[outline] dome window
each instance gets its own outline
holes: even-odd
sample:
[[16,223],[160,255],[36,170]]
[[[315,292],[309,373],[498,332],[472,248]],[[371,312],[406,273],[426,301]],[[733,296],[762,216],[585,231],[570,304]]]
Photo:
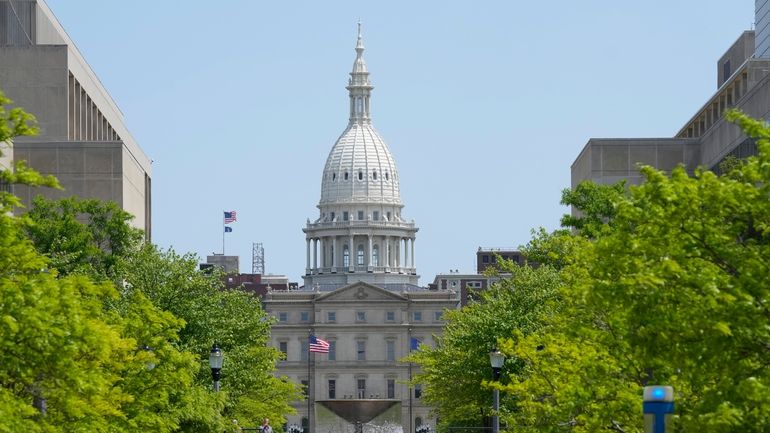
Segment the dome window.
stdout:
[[377,174],[376,170],[374,171],[373,172],[373,179],[376,180],[377,180]]
[[386,171],[385,174],[385,180],[389,180],[389,172]]
[[358,180],[363,180],[363,172],[360,170],[359,169],[358,176]]
[[348,180],[348,172],[345,172],[344,175],[344,180]]
[[336,181],[336,173],[333,173],[332,176],[332,181]]

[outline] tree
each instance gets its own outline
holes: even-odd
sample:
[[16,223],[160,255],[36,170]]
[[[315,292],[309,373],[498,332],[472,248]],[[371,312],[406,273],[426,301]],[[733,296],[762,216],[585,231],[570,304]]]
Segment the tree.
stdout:
[[[417,364],[420,369],[412,381],[424,385],[423,400],[434,408],[443,427],[450,425],[468,426],[477,425],[490,416],[491,392],[481,384],[492,379],[488,353],[497,343],[497,338],[511,336],[515,329],[525,333],[534,332],[548,315],[553,314],[558,305],[555,289],[558,284],[558,273],[548,266],[543,266],[536,269],[516,265],[509,261],[500,261],[501,273],[511,274],[482,293],[480,301],[472,303],[460,310],[447,311],[445,317],[447,324],[442,335],[436,337],[436,348],[421,346],[418,351],[411,354],[406,360]],[[521,365],[514,361],[506,363],[505,371],[515,373]]]
[[507,414],[509,423],[526,426],[524,431],[559,432],[642,431],[640,388],[648,384],[669,384],[675,387],[679,415],[674,418],[676,431],[763,432],[770,423],[770,350],[770,314],[767,309],[770,245],[770,128],[733,111],[728,118],[739,123],[747,134],[757,140],[759,154],[731,167],[729,172],[722,176],[700,169],[691,178],[680,166],[668,175],[648,167],[641,168],[646,182],[630,189],[630,195],[613,197],[612,220],[591,231],[591,239],[583,238],[567,259],[562,275],[564,283],[560,291],[564,309],[534,334],[516,333],[504,346],[507,353],[525,364],[521,372],[511,377],[505,391],[519,399],[518,411]]

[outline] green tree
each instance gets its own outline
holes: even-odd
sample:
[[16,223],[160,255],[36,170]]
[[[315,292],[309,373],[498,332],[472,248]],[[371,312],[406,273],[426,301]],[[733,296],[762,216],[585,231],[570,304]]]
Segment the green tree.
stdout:
[[[543,266],[536,269],[516,265],[509,261],[500,261],[501,272],[511,275],[482,293],[479,302],[472,302],[461,310],[447,311],[445,317],[447,324],[442,335],[436,337],[436,348],[422,346],[405,360],[416,363],[420,368],[413,381],[424,385],[423,400],[434,407],[443,427],[479,425],[490,416],[491,402],[491,391],[482,384],[491,379],[491,370],[488,353],[497,343],[498,338],[510,336],[516,330],[527,333],[537,330],[545,318],[553,313],[558,306],[555,289],[558,284],[558,273],[549,266]],[[513,375],[521,366],[514,360],[506,363],[505,371]]]
[[517,411],[507,414],[509,423],[540,432],[642,431],[640,388],[648,384],[661,383],[675,386],[678,409],[675,431],[763,432],[770,423],[770,377],[767,366],[770,362],[768,296],[770,238],[770,128],[733,111],[727,116],[757,140],[759,152],[721,177],[702,169],[690,177],[681,166],[668,175],[648,167],[641,169],[646,182],[630,189],[630,195],[613,198],[614,208],[610,224],[604,224],[568,256],[562,275],[565,283],[560,290],[564,310],[539,331],[528,335],[517,333],[505,344],[506,352],[525,363],[521,373],[511,377],[506,391],[519,400]]

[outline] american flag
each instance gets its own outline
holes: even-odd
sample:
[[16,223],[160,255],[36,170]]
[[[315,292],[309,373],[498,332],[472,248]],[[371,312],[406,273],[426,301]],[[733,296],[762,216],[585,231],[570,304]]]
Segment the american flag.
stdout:
[[324,353],[328,353],[330,345],[327,341],[320,339],[313,335],[309,336],[309,352]]
[[225,211],[224,214],[224,223],[227,224],[237,221],[236,215],[236,211],[231,211],[229,212]]

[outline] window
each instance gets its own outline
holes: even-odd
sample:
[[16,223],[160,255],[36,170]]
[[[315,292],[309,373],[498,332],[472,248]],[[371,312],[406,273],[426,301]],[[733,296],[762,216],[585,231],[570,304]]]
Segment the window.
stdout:
[[331,221],[335,221],[335,212],[331,212],[330,215],[330,219]]
[[357,380],[357,390],[358,398],[360,399],[364,399],[366,394],[366,379],[362,379],[360,378],[358,379]]
[[420,428],[418,427],[422,426],[422,418],[420,417],[416,417],[415,420],[415,429]]
[[329,379],[328,382],[328,398],[331,399],[335,399],[336,397],[336,380],[334,379]]
[[309,381],[307,380],[301,380],[302,389],[303,395],[306,399],[307,398],[309,394]]
[[481,281],[469,281],[466,283],[466,287],[470,288],[479,289],[483,286],[482,285]]
[[305,311],[301,312],[300,313],[300,321],[303,322],[309,322],[309,312]]
[[356,342],[357,352],[357,359],[358,361],[362,361],[366,360],[366,342],[363,340],[359,340]]
[[731,67],[730,60],[728,60],[724,62],[723,67],[723,76],[722,80],[723,82],[727,81],[730,77],[731,73]]
[[386,360],[389,361],[395,361],[395,341],[393,340],[387,340],[386,343]]
[[372,219],[375,221],[379,221],[379,211],[373,211]]
[[357,265],[362,266],[364,265],[364,246],[360,244],[359,246],[358,244],[357,255]]
[[330,340],[329,343],[329,351],[327,357],[328,361],[336,361],[336,341],[334,340]]
[[387,214],[387,219],[388,221],[392,220],[392,216],[390,211],[388,211]]
[[348,180],[348,172],[344,172],[344,180]]
[[336,322],[336,312],[332,311],[328,311],[330,312],[327,312],[327,322],[332,322],[330,323]]
[[347,211],[343,211],[343,221],[348,221],[349,219],[349,212]]
[[283,353],[284,357],[284,359],[286,359],[288,350],[288,342],[284,341],[280,341],[279,344],[279,351]]
[[336,173],[333,173],[332,176],[332,181],[336,181]]
[[304,341],[301,341],[301,347],[300,360],[303,361],[307,361],[308,359],[309,347],[309,342],[306,338]]
[[360,170],[359,169],[358,176],[358,180],[363,180],[363,172]]
[[287,322],[288,320],[288,313],[286,312],[279,312],[278,314],[278,318],[279,322]]
[[366,320],[366,312],[364,311],[357,311],[356,314],[356,321],[359,322],[365,322]]
[[395,399],[395,380],[393,379],[387,379],[387,398],[390,399]]
[[434,314],[434,321],[442,321],[443,319],[443,312],[441,311],[435,311]]
[[372,256],[372,266],[379,266],[379,249],[378,245],[374,245],[373,247]]
[[417,399],[421,398],[422,392],[421,384],[415,384],[414,391],[414,398]]
[[307,417],[303,417],[301,420],[302,432],[306,433],[309,432],[309,418]]
[[482,256],[482,263],[489,263],[490,259],[489,255],[485,255],[487,254],[483,255]]
[[376,180],[377,180],[377,174],[376,170],[374,171],[373,172],[373,179]]
[[385,179],[388,180],[389,180],[389,172],[386,171],[385,174]]
[[385,320],[388,322],[394,322],[395,320],[395,311],[386,311],[385,316]]
[[358,218],[358,220],[364,220],[364,211],[360,210],[357,212]]
[[347,245],[345,245],[343,251],[343,267],[349,267],[350,265],[350,253],[348,249]]
[[422,321],[422,312],[420,311],[414,311],[413,314],[413,321],[418,322]]

